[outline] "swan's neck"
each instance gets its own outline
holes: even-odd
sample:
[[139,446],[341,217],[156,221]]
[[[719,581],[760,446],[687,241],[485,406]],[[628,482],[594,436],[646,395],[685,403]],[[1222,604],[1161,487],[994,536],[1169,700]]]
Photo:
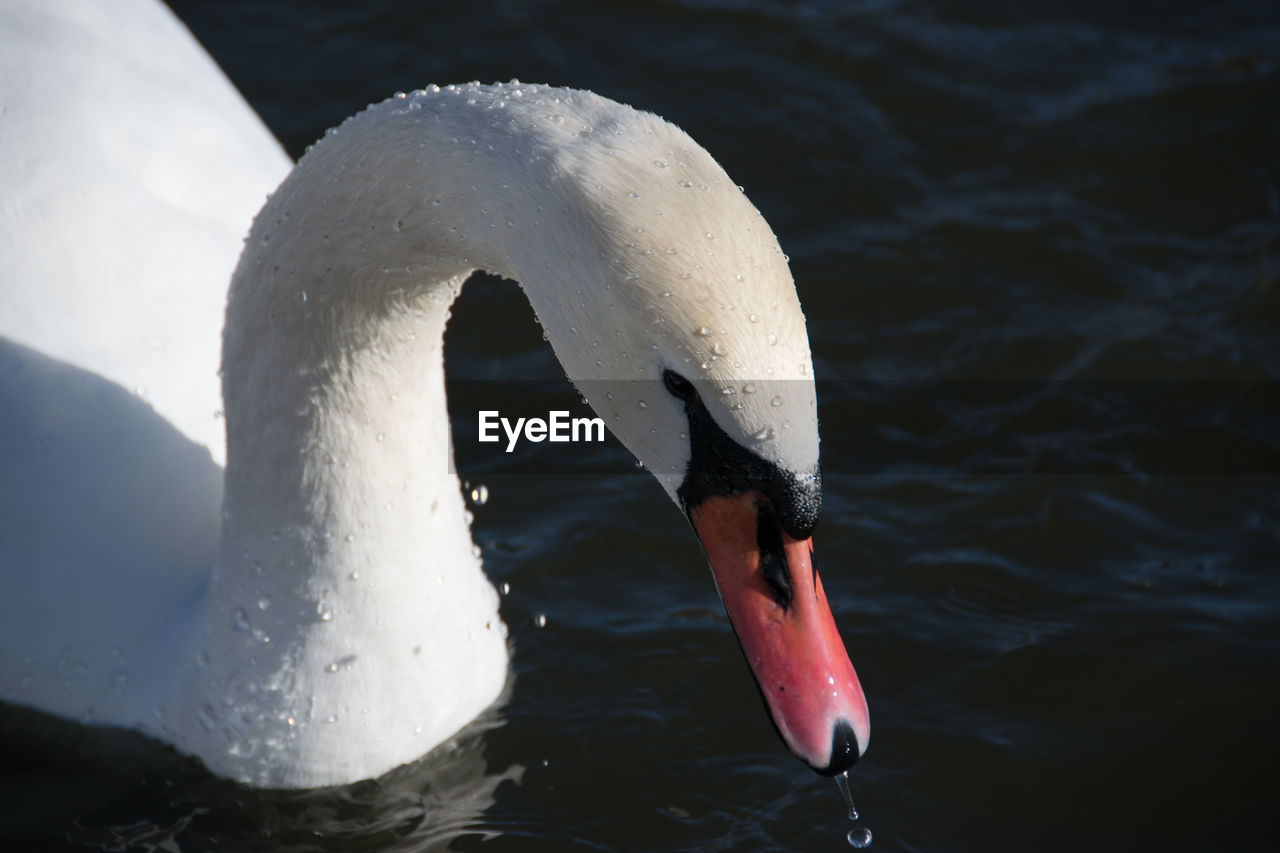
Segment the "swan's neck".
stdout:
[[[258,217],[231,290],[224,341],[223,374],[228,450],[220,571],[224,582],[255,583],[261,570],[275,579],[306,577],[309,597],[349,584],[353,576],[367,581],[371,572],[402,573],[425,562],[473,567],[457,482],[452,470],[443,370],[443,333],[450,305],[467,274],[478,265],[496,266],[492,257],[478,258],[440,235],[469,220],[468,196],[433,208],[433,187],[374,178],[375,173],[429,178],[432,173],[395,160],[405,154],[403,142],[390,134],[360,133],[363,144],[355,151],[333,143],[307,156]],[[434,214],[453,219],[452,227],[429,221]]]
[[[257,218],[230,292],[224,341],[223,374],[228,451],[220,557],[209,598],[206,643],[224,657],[204,692],[212,708],[221,691],[283,737],[350,717],[394,741],[392,732],[446,736],[492,701],[505,678],[505,632],[496,615],[496,598],[473,553],[451,451],[444,387],[443,333],[450,305],[467,275],[475,268],[511,275],[511,264],[491,244],[511,212],[501,164],[478,162],[473,149],[501,130],[480,126],[459,142],[431,138],[432,123],[404,121],[389,104],[360,115],[306,156]],[[316,707],[315,702],[360,694],[366,706]],[[246,775],[278,784],[265,757]],[[374,741],[333,750],[338,757],[378,750]],[[356,691],[331,691],[335,678],[359,684]]]

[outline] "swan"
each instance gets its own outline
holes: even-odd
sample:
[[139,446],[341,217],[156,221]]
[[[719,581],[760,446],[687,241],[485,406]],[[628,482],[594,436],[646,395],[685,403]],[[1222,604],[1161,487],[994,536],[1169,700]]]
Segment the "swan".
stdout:
[[846,772],[869,743],[868,707],[812,562],[812,534],[821,507],[816,400],[805,322],[785,258],[769,226],[711,156],[671,123],[589,92],[520,83],[432,86],[372,105],[325,135],[294,166],[183,26],[159,3],[19,2],[0,11],[4,50],[0,123],[0,617],[0,700],[86,724],[131,728],[198,758],[214,773],[257,787],[309,788],[375,777],[429,752],[494,702],[506,683],[510,654],[496,594],[475,551],[451,454],[442,353],[450,305],[475,269],[518,280],[570,380],[691,522],[771,720],[791,753],[822,774]]

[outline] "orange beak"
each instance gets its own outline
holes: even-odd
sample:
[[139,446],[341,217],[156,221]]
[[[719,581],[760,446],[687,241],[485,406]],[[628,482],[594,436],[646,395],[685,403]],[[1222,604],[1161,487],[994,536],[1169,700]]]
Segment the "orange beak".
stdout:
[[690,511],[690,517],[710,562],[720,596],[774,725],[791,752],[819,773],[832,775],[846,771],[866,749],[870,734],[869,713],[863,691],[835,624],[820,581],[812,563],[812,539],[795,540],[779,527],[767,498],[756,490],[742,495],[708,497]]

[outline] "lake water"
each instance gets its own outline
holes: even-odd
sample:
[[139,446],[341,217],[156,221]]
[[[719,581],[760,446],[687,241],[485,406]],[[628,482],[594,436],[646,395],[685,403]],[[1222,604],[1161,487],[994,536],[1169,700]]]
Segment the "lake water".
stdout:
[[[184,0],[175,7],[295,156],[328,127],[372,101],[426,84],[515,78],[588,88],[668,117],[709,149],[763,212],[791,258],[819,375],[826,507],[815,541],[825,587],[872,706],[873,744],[850,780],[876,851],[1274,850],[1280,689],[1280,13],[1274,3],[647,2],[341,3],[289,0],[207,3]],[[562,445],[538,445],[524,468],[474,461],[462,471],[491,491],[474,527],[512,632],[516,676],[507,702],[443,750],[384,779],[316,793],[262,793],[210,778],[193,765],[127,742],[107,757],[83,754],[69,738],[8,737],[2,744],[0,847],[9,850],[839,851],[850,826],[836,788],[789,757],[769,727],[691,531],[658,487],[614,446],[586,460],[561,459]],[[454,396],[455,418],[473,417],[488,378],[560,373],[515,285],[484,278],[467,285],[449,331],[449,368],[472,380]]]

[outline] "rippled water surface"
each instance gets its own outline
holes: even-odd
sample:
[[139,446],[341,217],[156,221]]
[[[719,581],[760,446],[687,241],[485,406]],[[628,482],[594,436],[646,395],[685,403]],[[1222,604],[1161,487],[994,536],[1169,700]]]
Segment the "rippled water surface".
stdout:
[[[711,151],[766,215],[788,253],[808,319],[820,389],[826,503],[815,552],[833,608],[872,704],[873,744],[851,782],[875,851],[1272,849],[1280,662],[1280,289],[1280,14],[1273,3],[624,2],[434,3],[180,2],[175,7],[293,153],[366,103],[429,83],[517,78],[589,88],[673,119]],[[762,711],[692,532],[656,486],[617,449],[579,471],[544,444],[543,474],[477,467],[467,472],[491,489],[474,525],[513,636],[516,674],[508,702],[440,752],[382,779],[322,793],[260,793],[210,778],[189,764],[126,739],[108,751],[80,749],[73,732],[5,735],[0,847],[16,850],[843,850],[849,825],[837,790],[786,755]],[[470,378],[559,374],[518,287],[483,278],[467,285],[449,332],[449,367]]]

